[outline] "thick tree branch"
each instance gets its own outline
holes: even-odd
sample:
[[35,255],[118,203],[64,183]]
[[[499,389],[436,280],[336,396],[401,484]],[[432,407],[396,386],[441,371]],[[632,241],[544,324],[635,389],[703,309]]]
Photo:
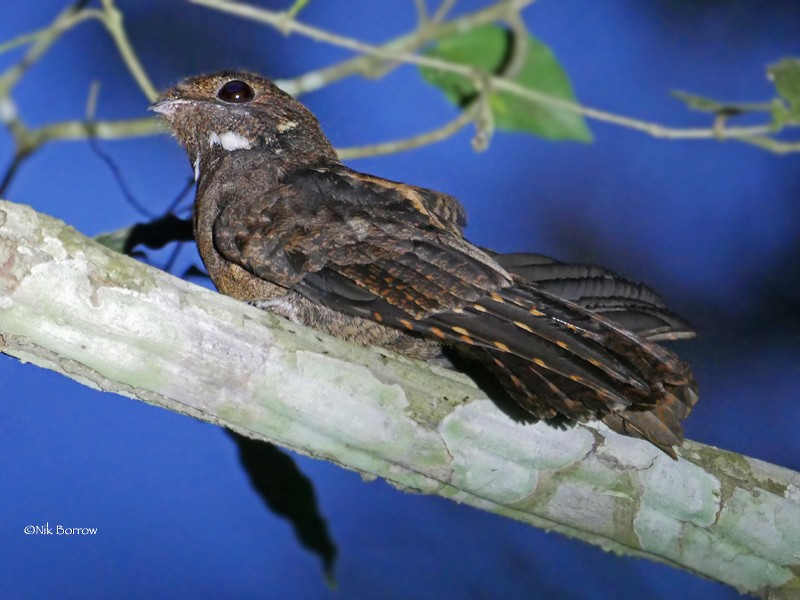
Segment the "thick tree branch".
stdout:
[[62,373],[88,385],[132,397],[207,421],[387,480],[401,488],[436,494],[585,540],[611,550],[666,562],[764,597],[798,597],[800,583],[800,473],[691,442],[681,450],[682,459],[675,463],[648,444],[585,426],[562,432],[542,424],[527,426],[511,422],[466,377],[378,350],[359,348],[302,328],[119,255],[55,220],[22,206],[0,201],[0,348],[4,353]]

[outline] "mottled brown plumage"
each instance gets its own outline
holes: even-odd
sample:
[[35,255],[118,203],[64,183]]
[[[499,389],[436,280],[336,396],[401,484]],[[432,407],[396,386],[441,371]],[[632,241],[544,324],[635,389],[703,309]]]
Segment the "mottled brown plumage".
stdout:
[[604,420],[613,430],[646,439],[674,457],[673,447],[682,441],[681,424],[696,401],[696,388],[689,367],[654,341],[692,336],[686,324],[666,310],[658,295],[596,266],[566,265],[536,254],[499,255],[470,244],[462,235],[466,215],[456,199],[441,193],[360,173],[342,165],[311,112],[265,79],[250,73],[227,72],[187,79],[165,94],[153,109],[163,114],[194,165],[197,182],[195,232],[200,254],[219,291],[355,343],[383,346],[417,358],[434,359],[444,348],[483,366],[532,419]]

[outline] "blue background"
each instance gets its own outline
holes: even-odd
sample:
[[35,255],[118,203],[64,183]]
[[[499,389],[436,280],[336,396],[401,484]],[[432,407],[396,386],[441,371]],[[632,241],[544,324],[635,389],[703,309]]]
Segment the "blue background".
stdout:
[[[355,168],[455,194],[470,211],[469,239],[495,249],[540,251],[567,260],[601,263],[661,291],[671,307],[695,325],[701,336],[677,348],[696,368],[702,399],[686,425],[687,437],[800,470],[799,330],[800,189],[797,155],[781,158],[741,144],[658,140],[619,127],[590,123],[597,141],[591,145],[550,143],[520,134],[497,134],[487,153],[473,154],[467,130],[444,143],[406,154],[350,162]],[[0,595],[7,598],[331,597],[316,558],[300,549],[287,524],[265,511],[239,466],[235,446],[220,429],[121,397],[92,391],[62,377],[0,355]],[[313,483],[339,549],[337,597],[671,598],[675,597],[736,598],[734,590],[661,565],[610,555],[596,548],[440,499],[400,493],[381,481],[369,483],[328,463],[296,458]],[[800,11],[793,2],[690,1],[666,0],[602,2],[540,2],[524,13],[533,33],[553,48],[572,78],[579,99],[588,106],[671,125],[707,126],[706,117],[685,110],[668,92],[674,88],[727,100],[758,101],[773,97],[763,67],[800,51]],[[228,67],[246,67],[277,77],[293,76],[347,57],[348,53],[177,1],[120,0],[132,40],[155,83],[164,88],[186,75]],[[90,22],[68,33],[14,91],[22,115],[31,125],[82,117],[90,82],[100,80],[99,119],[143,117],[147,102],[123,70],[117,52],[99,24]],[[436,90],[423,84],[414,68],[404,66],[381,81],[352,79],[303,97],[335,144],[343,147],[393,139],[438,126],[456,114]],[[95,235],[143,219],[124,199],[111,173],[84,142],[50,144],[26,163],[6,195]],[[120,167],[135,196],[154,213],[163,212],[191,173],[181,148],[164,137],[101,143]],[[412,1],[313,2],[302,19],[376,44],[415,26]],[[4,2],[0,10],[0,41],[45,26],[63,5],[62,1]],[[25,524],[99,527],[96,537],[25,536]],[[12,159],[11,138],[0,131],[0,165]],[[3,69],[22,56],[19,51],[0,56]],[[187,246],[178,263],[184,267],[196,258]]]

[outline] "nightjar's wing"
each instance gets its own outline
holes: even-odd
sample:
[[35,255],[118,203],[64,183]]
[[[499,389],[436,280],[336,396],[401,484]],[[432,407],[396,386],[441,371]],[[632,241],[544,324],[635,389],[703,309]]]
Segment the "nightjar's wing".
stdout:
[[322,171],[339,177],[355,179],[364,183],[370,183],[376,185],[378,190],[382,188],[396,191],[407,198],[413,197],[415,202],[421,202],[426,211],[434,215],[448,228],[462,233],[467,224],[467,216],[464,207],[455,197],[433,190],[414,186],[360,173],[341,165],[335,165]]
[[654,291],[644,285],[630,282],[608,269],[593,265],[563,263],[541,254],[525,253],[500,254],[484,249],[491,256],[507,271],[527,282],[536,284],[549,293],[574,302],[613,321],[622,327],[650,341],[676,340],[695,337],[695,332],[684,320],[667,310],[663,301]]
[[[291,173],[266,198],[229,198],[214,225],[214,243],[221,255],[258,276],[297,291],[311,299],[343,313],[367,318],[446,343],[481,361],[498,378],[511,397],[536,418],[603,419],[620,432],[647,439],[674,456],[671,447],[682,440],[680,423],[696,400],[694,384],[689,368],[670,352],[581,305],[588,298],[606,298],[604,308],[627,314],[654,312],[658,297],[635,298],[638,287],[618,279],[591,295],[575,282],[566,286],[567,298],[559,297],[545,276],[526,277],[511,274],[489,256],[461,237],[457,220],[437,193],[362,175],[336,165]],[[650,332],[654,325],[635,322],[641,332]]]

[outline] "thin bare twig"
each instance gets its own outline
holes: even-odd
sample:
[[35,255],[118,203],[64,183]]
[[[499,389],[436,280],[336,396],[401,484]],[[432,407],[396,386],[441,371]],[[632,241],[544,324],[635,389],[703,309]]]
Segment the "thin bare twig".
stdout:
[[[443,0],[430,20],[433,23],[440,23],[444,20],[456,4],[457,0]],[[523,5],[517,4],[512,10],[520,10],[524,7],[532,3],[531,1]],[[508,1],[500,4],[508,4]],[[510,8],[505,7],[507,11]]]
[[127,68],[138,85],[150,102],[156,101],[159,93],[153,85],[141,64],[128,38],[124,27],[122,14],[115,6],[113,0],[102,0],[103,12],[102,22],[113,39]]
[[85,0],[81,0],[59,13],[49,28],[37,34],[31,46],[21,60],[0,75],[0,121],[7,127],[15,141],[15,153],[9,166],[5,171],[0,186],[0,196],[3,195],[21,166],[34,150],[36,146],[27,146],[21,142],[30,132],[19,118],[16,105],[11,97],[11,91],[16,84],[24,75],[47,51],[68,28],[77,22],[76,15],[81,12],[85,4]]
[[81,0],[58,15],[51,25],[37,31],[20,36],[0,45],[0,53],[22,45],[33,44],[25,57],[0,77],[0,96],[5,96],[30,67],[42,57],[63,33],[82,22],[93,19],[101,22],[113,39],[131,75],[151,102],[158,96],[157,91],[150,81],[131,45],[124,27],[122,15],[112,0],[102,0],[102,10],[84,8],[87,0]]
[[117,139],[148,136],[166,132],[164,125],[155,117],[143,117],[135,119],[112,121],[97,121],[90,123],[83,121],[65,121],[48,125],[32,130],[28,130],[28,134],[22,141],[21,145],[24,149],[35,150],[45,142],[59,140],[82,140],[88,137],[95,137],[101,139]]
[[8,97],[12,88],[24,75],[50,48],[60,37],[67,30],[81,21],[91,18],[97,18],[98,11],[84,10],[85,0],[80,0],[57,15],[49,27],[35,34],[35,40],[22,59],[11,67],[0,76],[0,97]]
[[461,111],[458,117],[440,127],[425,133],[400,140],[390,141],[372,145],[344,148],[337,150],[339,157],[344,160],[358,158],[371,157],[401,152],[428,145],[447,139],[469,124],[475,117],[474,110],[468,110]]
[[427,4],[426,0],[414,0],[414,3],[417,14],[418,27],[420,28],[424,26],[427,22],[429,17],[428,16]]
[[776,154],[783,155],[791,153],[800,152],[800,142],[786,142],[766,137],[752,137],[750,138],[742,138],[741,141],[767,150]]
[[518,75],[525,64],[527,58],[529,34],[526,24],[518,13],[513,13],[506,16],[505,21],[508,25],[512,35],[512,54],[504,70],[500,75],[504,78],[513,79]]
[[[427,18],[427,8],[425,0],[417,0],[418,24],[416,32],[412,34],[412,43],[404,51],[408,53],[412,53],[416,52],[424,46],[427,42],[436,37],[433,33],[445,18],[455,4],[457,0],[444,0],[431,18]],[[383,77],[404,63],[399,60],[394,60],[381,65],[373,63],[369,66],[374,68],[364,71],[364,76],[376,78]]]

